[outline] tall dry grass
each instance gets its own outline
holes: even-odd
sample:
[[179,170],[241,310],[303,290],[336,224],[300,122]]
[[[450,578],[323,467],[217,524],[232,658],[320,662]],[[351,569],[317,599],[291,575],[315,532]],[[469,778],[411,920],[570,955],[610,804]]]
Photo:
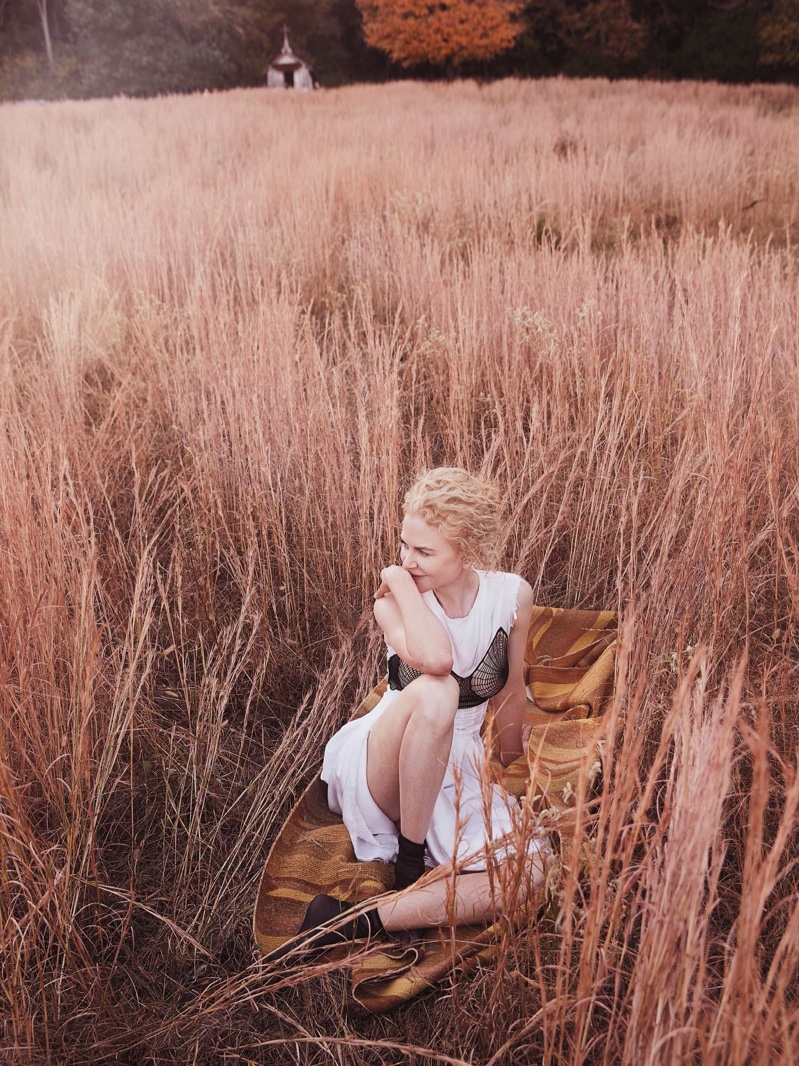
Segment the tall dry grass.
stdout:
[[[363,87],[299,98],[244,91],[220,96],[0,108],[0,492],[0,700],[0,913],[3,1058],[10,1063],[162,1062],[776,1063],[799,1056],[797,838],[799,368],[797,92],[791,89],[560,81]],[[396,552],[396,510],[404,479],[423,463],[463,463],[498,477],[508,496],[504,564],[526,575],[542,604],[619,607],[626,621],[600,805],[578,795],[578,825],[549,909],[537,926],[505,933],[495,963],[382,1019],[349,1009],[337,968],[274,970],[253,959],[249,922],[260,867],[278,824],[318,763],[323,742],[380,675],[380,648],[367,610],[379,567]]]

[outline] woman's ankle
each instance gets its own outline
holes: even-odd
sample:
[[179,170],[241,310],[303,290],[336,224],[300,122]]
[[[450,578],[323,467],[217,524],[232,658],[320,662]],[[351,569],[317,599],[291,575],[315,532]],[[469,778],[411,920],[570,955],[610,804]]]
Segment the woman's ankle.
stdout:
[[395,889],[400,890],[408,887],[420,879],[425,871],[424,859],[425,855],[425,841],[419,843],[409,840],[400,833],[398,837],[398,854],[395,863]]

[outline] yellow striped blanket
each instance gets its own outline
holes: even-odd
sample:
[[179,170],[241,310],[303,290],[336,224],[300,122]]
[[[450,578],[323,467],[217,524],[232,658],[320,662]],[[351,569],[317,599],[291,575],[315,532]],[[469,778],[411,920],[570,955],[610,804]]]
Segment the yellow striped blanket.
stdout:
[[[506,768],[496,765],[506,790],[521,799],[533,794],[535,802],[559,811],[569,806],[580,772],[596,760],[603,727],[603,713],[613,692],[617,620],[614,612],[594,612],[538,607],[533,610],[526,650],[527,685],[532,698],[526,718],[531,728],[528,753]],[[393,865],[380,862],[357,862],[344,824],[326,806],[326,787],[317,775],[293,808],[269,851],[261,878],[254,915],[254,933],[258,948],[267,955],[297,933],[310,900],[320,892],[353,902],[360,902],[393,887]],[[390,1010],[453,973],[461,972],[490,955],[498,930],[492,925],[430,931],[422,943],[406,947],[386,940],[385,949],[355,952],[351,960],[351,984],[355,999],[375,1013]],[[385,688],[384,679],[355,711],[355,718],[373,709]],[[536,765],[536,780],[529,790],[531,762]]]

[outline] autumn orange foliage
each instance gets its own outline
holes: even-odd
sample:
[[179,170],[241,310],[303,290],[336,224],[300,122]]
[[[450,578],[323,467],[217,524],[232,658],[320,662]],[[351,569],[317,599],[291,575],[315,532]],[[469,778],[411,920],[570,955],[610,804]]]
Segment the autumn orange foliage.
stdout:
[[383,51],[394,61],[405,67],[426,63],[457,67],[469,60],[488,60],[508,49],[514,44],[523,27],[516,19],[524,6],[522,0],[441,0],[433,4],[428,0],[356,0],[363,18],[365,39],[369,45]]

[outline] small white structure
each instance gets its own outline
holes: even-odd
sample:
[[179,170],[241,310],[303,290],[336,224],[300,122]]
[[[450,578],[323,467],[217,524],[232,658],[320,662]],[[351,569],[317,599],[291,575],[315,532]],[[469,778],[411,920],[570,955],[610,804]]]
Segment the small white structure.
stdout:
[[267,88],[286,88],[307,91],[315,89],[317,85],[312,69],[302,60],[292,52],[288,38],[288,28],[284,25],[284,38],[281,50],[277,56],[272,61],[267,69]]

